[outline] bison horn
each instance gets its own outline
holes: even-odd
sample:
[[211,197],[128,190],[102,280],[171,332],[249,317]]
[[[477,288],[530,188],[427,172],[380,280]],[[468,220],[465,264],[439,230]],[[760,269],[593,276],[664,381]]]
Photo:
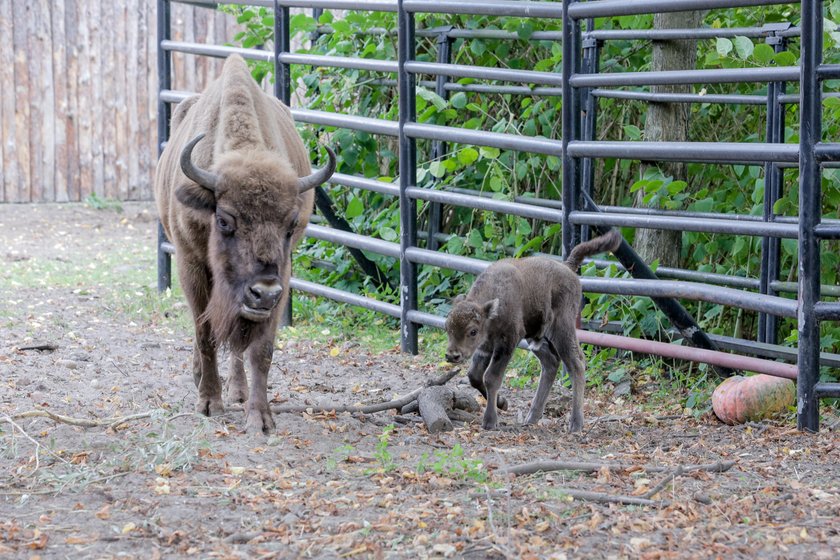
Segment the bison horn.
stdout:
[[194,146],[206,136],[203,132],[189,142],[184,148],[181,154],[180,163],[182,170],[186,176],[208,190],[215,192],[218,179],[216,175],[195,165],[192,161],[192,153]]
[[299,178],[298,182],[299,192],[302,193],[322,184],[332,176],[336,168],[336,155],[330,147],[326,146],[325,147],[328,153],[329,159],[328,164],[324,167],[315,171],[311,174],[307,176]]

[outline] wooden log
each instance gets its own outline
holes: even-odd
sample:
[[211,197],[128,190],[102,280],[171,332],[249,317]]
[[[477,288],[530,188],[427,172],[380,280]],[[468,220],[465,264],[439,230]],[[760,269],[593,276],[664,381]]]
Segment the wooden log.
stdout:
[[476,392],[458,389],[454,393],[454,408],[470,412],[477,412],[481,409],[475,398],[475,393]]
[[419,404],[417,400],[415,400],[404,406],[400,411],[400,414],[404,414],[419,413]]
[[453,409],[454,399],[453,391],[450,388],[442,386],[424,388],[418,396],[419,410],[428,429],[429,433],[435,433],[452,430],[452,423],[449,417],[449,411]]

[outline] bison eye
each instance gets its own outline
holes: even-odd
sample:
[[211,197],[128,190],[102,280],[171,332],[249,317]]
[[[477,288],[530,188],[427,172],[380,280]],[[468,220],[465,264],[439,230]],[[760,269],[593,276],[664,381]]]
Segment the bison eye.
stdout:
[[226,235],[229,235],[233,233],[235,228],[235,223],[232,217],[224,215],[217,213],[216,218],[216,225],[220,232]]
[[469,336],[471,337],[475,337],[478,333],[477,329],[473,329],[469,332]]

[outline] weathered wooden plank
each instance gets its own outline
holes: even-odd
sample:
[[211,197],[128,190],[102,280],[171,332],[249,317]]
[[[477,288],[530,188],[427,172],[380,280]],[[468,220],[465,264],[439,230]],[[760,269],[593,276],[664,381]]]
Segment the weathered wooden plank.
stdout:
[[39,0],[29,4],[32,10],[30,18],[29,56],[30,70],[30,87],[32,92],[31,127],[31,139],[30,143],[31,157],[31,201],[55,200],[55,92],[53,83],[50,2],[46,0]]
[[153,5],[149,3],[144,12],[144,25],[145,33],[141,34],[145,39],[144,43],[146,54],[143,69],[149,77],[146,81],[145,110],[141,123],[149,123],[143,128],[146,132],[140,153],[140,159],[141,169],[147,170],[143,173],[149,189],[148,198],[153,198],[153,181],[155,166],[158,158],[157,141],[157,110],[158,88],[157,65],[157,33],[156,12]]
[[14,155],[16,159],[19,172],[18,179],[9,200],[13,202],[22,202],[31,200],[29,185],[30,179],[30,102],[29,69],[26,58],[28,50],[27,37],[27,18],[29,17],[28,0],[13,0],[13,34],[15,109],[15,130]]
[[66,189],[68,200],[73,201],[81,201],[80,184],[80,174],[78,138],[78,117],[80,108],[79,99],[79,51],[78,14],[75,6],[76,2],[64,2],[64,13],[65,55],[62,68],[54,67],[54,75],[63,75],[66,83],[65,147],[66,159]]
[[[1,48],[0,53],[0,83],[7,84],[7,94],[0,96],[0,167],[0,190],[1,200],[5,202],[11,200],[19,182],[19,172],[15,149],[15,105],[16,97],[15,92],[11,85],[15,83],[14,73],[15,69],[14,48]],[[0,37],[13,38],[12,2],[5,1],[0,3]]]
[[95,2],[74,2],[77,25],[76,61],[77,66],[76,129],[77,140],[78,184],[78,192],[79,200],[85,200],[94,190],[93,129],[94,115],[92,108],[94,81],[94,73],[98,72],[95,62],[96,55],[93,51],[91,32],[93,9]]
[[100,143],[102,156],[103,174],[102,190],[100,195],[105,198],[118,198],[118,192],[116,185],[116,167],[114,163],[116,159],[116,122],[120,115],[117,106],[118,95],[115,56],[116,26],[115,21],[116,5],[111,2],[102,2],[100,20],[101,24],[99,34],[102,40],[100,46],[101,57],[100,64],[100,80],[102,84],[100,103],[96,105],[104,107],[104,116]]
[[127,40],[127,12],[125,3],[112,3],[112,48],[110,52],[111,61],[114,71],[113,87],[114,105],[114,140],[109,156],[109,162],[114,174],[113,193],[111,197],[120,200],[126,200],[128,195],[127,159],[128,155],[127,129],[128,127],[126,67],[131,48]]
[[139,183],[138,148],[139,106],[138,108],[139,94],[137,80],[140,68],[139,61],[142,54],[139,42],[140,6],[135,4],[128,4],[126,11],[126,43],[127,47],[125,56],[127,61],[125,78],[126,98],[126,116],[127,120],[125,150],[122,156],[126,163],[127,178],[126,183],[126,200],[138,200]]
[[103,9],[103,4],[107,5],[111,3],[90,2],[89,25],[90,33],[89,38],[91,70],[91,94],[90,103],[94,113],[91,130],[91,152],[93,173],[91,191],[101,197],[106,197],[104,160],[105,124],[111,122],[113,114],[111,108],[106,106],[105,101],[106,82],[108,81],[105,64],[108,39],[106,35],[110,23],[104,19],[107,15],[107,11]]
[[51,65],[54,91],[54,130],[55,162],[53,175],[54,189],[54,200],[60,202],[66,202],[70,200],[68,170],[69,172],[68,136],[72,134],[72,125],[69,113],[69,97],[67,65],[67,41],[66,18],[65,12],[66,2],[62,0],[53,3],[49,14],[52,32],[51,39],[53,45]]

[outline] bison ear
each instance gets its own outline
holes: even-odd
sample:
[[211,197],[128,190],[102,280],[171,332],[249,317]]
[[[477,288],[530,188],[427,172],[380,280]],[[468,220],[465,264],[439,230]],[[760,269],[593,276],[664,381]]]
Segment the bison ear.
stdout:
[[216,208],[216,200],[214,192],[195,183],[191,182],[177,187],[175,194],[179,202],[192,209],[214,213]]
[[489,301],[484,304],[482,309],[487,319],[491,319],[495,318],[498,314],[499,310],[499,300],[500,299],[496,298],[490,301]]
[[464,301],[466,298],[464,294],[457,294],[453,299],[451,303],[451,306],[455,306]]

